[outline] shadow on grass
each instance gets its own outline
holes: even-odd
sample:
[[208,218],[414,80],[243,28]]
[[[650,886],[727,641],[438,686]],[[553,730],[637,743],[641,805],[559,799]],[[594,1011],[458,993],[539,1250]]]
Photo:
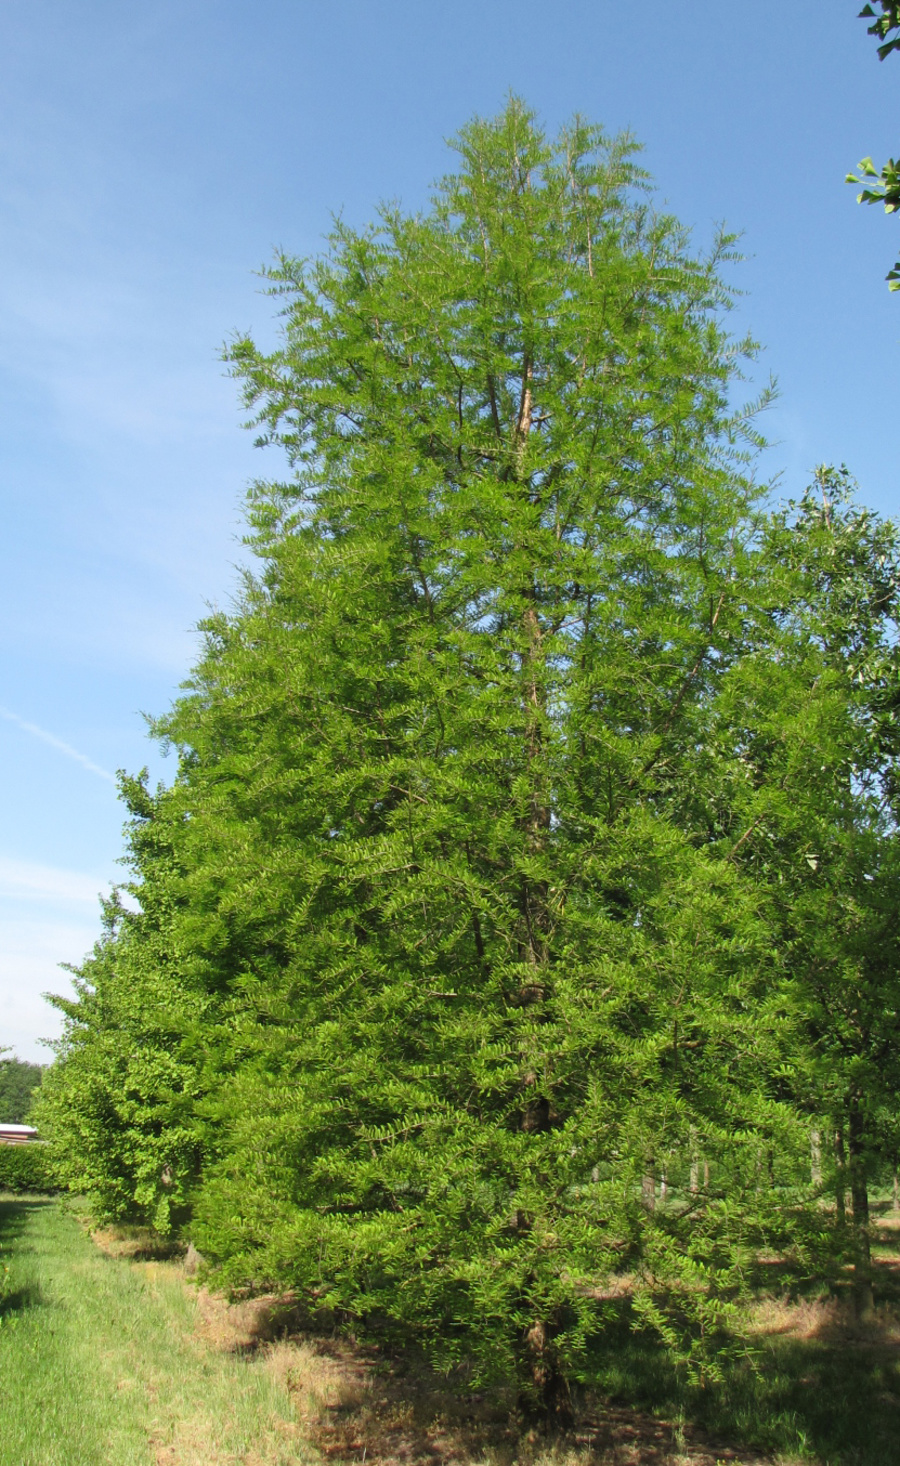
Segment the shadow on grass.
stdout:
[[[773,1458],[804,1459],[826,1466],[884,1466],[900,1459],[900,1324],[882,1291],[881,1318],[865,1331],[853,1329],[847,1297],[767,1297],[752,1320],[754,1354],[725,1364],[721,1381],[693,1387],[652,1338],[632,1332],[624,1300],[594,1342],[585,1383],[577,1389],[575,1431],[557,1444],[557,1452],[587,1466],[640,1461],[648,1466],[707,1466],[726,1461],[756,1466]],[[473,1389],[464,1369],[447,1376],[432,1369],[414,1341],[356,1343],[305,1318],[290,1297],[257,1298],[234,1304],[201,1288],[198,1298],[201,1335],[216,1349],[236,1354],[253,1353],[265,1344],[283,1364],[285,1378],[313,1444],[326,1459],[365,1459],[373,1466],[426,1466],[439,1461],[506,1464],[546,1458],[530,1446],[516,1413],[515,1391],[509,1387]]]
[[[22,1249],[22,1240],[34,1212],[53,1203],[40,1199],[24,1199],[18,1197],[0,1200],[0,1263],[5,1255]],[[26,1312],[42,1305],[43,1299],[39,1288],[31,1284],[4,1289],[0,1286],[0,1323],[12,1321]],[[0,1269],[0,1284],[4,1281]]]
[[123,1225],[89,1227],[91,1239],[101,1252],[114,1259],[133,1263],[173,1261],[183,1256],[185,1249],[184,1244],[173,1238],[163,1237],[148,1227]]
[[813,1311],[810,1330],[799,1337],[793,1328],[769,1328],[757,1338],[755,1356],[726,1365],[723,1380],[700,1387],[688,1384],[659,1348],[638,1336],[608,1331],[593,1352],[592,1385],[599,1399],[598,1419],[603,1419],[603,1404],[613,1409],[625,1407],[695,1423],[699,1431],[709,1437],[776,1455],[801,1453],[829,1466],[879,1466],[896,1459],[900,1437],[900,1345],[890,1327],[877,1324],[865,1331],[856,1331],[848,1324],[846,1308],[839,1303]]
[[[787,1271],[766,1267],[759,1295],[748,1317],[753,1355],[723,1363],[723,1377],[702,1387],[690,1384],[651,1337],[634,1333],[626,1299],[611,1305],[602,1333],[595,1338],[584,1384],[578,1391],[576,1430],[556,1447],[584,1466],[641,1461],[648,1466],[709,1466],[726,1461],[752,1466],[777,1458],[804,1459],[819,1466],[886,1466],[900,1458],[900,1225],[894,1236],[876,1239],[878,1318],[865,1330],[852,1325],[848,1277],[839,1266],[805,1296],[789,1291]],[[401,1346],[374,1338],[360,1345],[306,1314],[291,1294],[229,1302],[201,1287],[198,1293],[198,1333],[214,1350],[249,1356],[264,1348],[271,1367],[280,1369],[312,1443],[326,1460],[364,1459],[373,1466],[432,1466],[441,1461],[502,1465],[552,1458],[552,1442],[533,1448],[516,1415],[514,1391],[509,1388],[474,1390],[464,1370],[450,1377],[435,1373],[413,1343]],[[125,1263],[176,1257],[179,1249],[137,1228],[93,1231],[94,1242]],[[0,1203],[0,1240],[5,1216],[43,1203]]]
[[0,1245],[10,1246],[27,1228],[32,1214],[55,1204],[52,1200],[41,1197],[8,1196],[0,1196]]
[[0,1295],[0,1321],[40,1306],[43,1300],[39,1289],[28,1286]]

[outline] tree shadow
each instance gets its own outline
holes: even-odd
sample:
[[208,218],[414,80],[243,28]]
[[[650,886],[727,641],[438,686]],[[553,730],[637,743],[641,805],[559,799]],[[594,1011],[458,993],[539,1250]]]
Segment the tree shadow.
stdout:
[[91,1239],[101,1252],[114,1259],[133,1263],[174,1261],[184,1255],[185,1245],[175,1237],[164,1237],[147,1226],[119,1224],[111,1226],[89,1226]]
[[46,1198],[7,1197],[0,1197],[0,1245],[10,1245],[11,1241],[27,1230],[30,1218],[37,1212],[55,1204],[53,1200]]
[[[693,1386],[654,1337],[635,1332],[627,1298],[611,1300],[604,1327],[593,1342],[591,1364],[576,1394],[576,1428],[553,1448],[583,1465],[627,1460],[662,1466],[689,1461],[700,1466],[726,1461],[756,1466],[773,1458],[805,1456],[836,1466],[881,1466],[896,1458],[900,1432],[900,1312],[891,1298],[895,1278],[884,1276],[878,1319],[864,1330],[855,1327],[845,1284],[829,1297],[771,1293],[759,1301],[751,1326],[751,1353],[724,1362],[722,1378]],[[201,1287],[198,1296],[199,1333],[216,1349],[249,1356],[264,1348],[279,1360],[311,1440],[325,1459],[364,1458],[374,1466],[427,1466],[445,1460],[468,1466],[490,1459],[496,1466],[553,1456],[552,1441],[534,1447],[518,1415],[512,1387],[473,1389],[465,1369],[446,1375],[433,1369],[414,1340],[355,1342],[304,1313],[293,1295],[261,1297],[231,1303]]]
[[42,1305],[44,1301],[39,1288],[26,1286],[7,1293],[0,1293],[0,1321]]
[[721,1379],[692,1385],[654,1340],[629,1331],[625,1317],[595,1341],[591,1375],[599,1415],[624,1408],[691,1422],[702,1435],[777,1457],[802,1453],[835,1466],[880,1466],[896,1458],[900,1429],[900,1316],[894,1304],[896,1279],[885,1275],[878,1291],[880,1302],[876,1320],[864,1328],[854,1324],[847,1289],[840,1287],[829,1297],[769,1296],[759,1317],[751,1319],[750,1351],[723,1364]]
[[[0,1262],[4,1253],[23,1250],[22,1241],[34,1212],[53,1203],[46,1200],[25,1200],[18,1198],[0,1200]],[[0,1285],[0,1323],[10,1321],[28,1311],[43,1305],[44,1301],[40,1288],[30,1283],[5,1289]]]
[[895,1343],[873,1339],[830,1338],[827,1330],[820,1337],[802,1341],[783,1340],[772,1348],[766,1374],[751,1395],[764,1406],[771,1423],[766,1433],[774,1446],[793,1434],[791,1445],[807,1444],[825,1460],[863,1466],[881,1466],[892,1458],[900,1438],[900,1351]]

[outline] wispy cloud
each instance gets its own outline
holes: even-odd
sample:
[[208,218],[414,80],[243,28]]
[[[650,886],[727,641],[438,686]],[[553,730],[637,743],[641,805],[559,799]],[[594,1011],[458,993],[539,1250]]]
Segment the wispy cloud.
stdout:
[[99,877],[8,857],[0,855],[0,900],[29,898],[68,903],[74,902],[89,904],[96,907],[99,893],[109,885]]
[[0,1047],[9,1047],[22,1059],[47,1063],[50,1057],[41,1040],[58,1038],[62,1027],[62,1015],[46,1002],[43,995],[48,991],[68,996],[72,994],[72,977],[60,968],[61,963],[81,961],[99,935],[99,921],[72,920],[52,912],[7,912],[0,909]]
[[41,727],[22,718],[14,712],[0,706],[0,716],[82,765],[86,769],[111,783],[115,783],[115,776],[95,763],[90,759],[67,743]]
[[[67,995],[72,993],[71,976],[61,969],[61,964],[81,962],[101,933],[101,915],[98,895],[110,889],[110,879],[0,854],[0,1048],[11,1047],[21,1058],[46,1063],[49,1057],[41,1041],[59,1037],[63,1017],[43,999],[47,991]],[[125,894],[125,904],[134,905]]]

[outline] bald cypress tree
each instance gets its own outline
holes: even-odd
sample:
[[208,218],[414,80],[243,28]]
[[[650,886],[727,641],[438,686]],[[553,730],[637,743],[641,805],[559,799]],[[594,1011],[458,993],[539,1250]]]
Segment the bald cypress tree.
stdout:
[[[711,762],[732,756],[715,742],[711,708],[737,650],[757,567],[751,427],[729,404],[742,352],[724,329],[726,238],[700,258],[675,220],[652,211],[631,144],[578,121],[551,143],[515,100],[496,121],[470,123],[456,142],[460,163],[421,216],[387,208],[369,231],[336,226],[327,255],[308,264],[282,257],[269,279],[283,306],[283,344],[268,356],[243,338],[229,352],[263,442],[286,451],[290,473],[250,492],[251,537],[261,565],[234,615],[214,617],[190,689],[157,730],[181,749],[181,774],[169,798],[180,814],[183,885],[170,930],[184,981],[217,1018],[205,1037],[207,1153],[193,1229],[232,1284],[293,1286],[354,1316],[421,1332],[442,1362],[475,1357],[483,1370],[515,1371],[528,1408],[562,1413],[603,1293],[627,1280],[637,1318],[674,1342],[685,1318],[713,1338],[768,1197],[759,1187],[759,1155],[791,1143],[793,1115],[767,1084],[784,1031],[766,903],[740,870],[702,792]],[[680,1168],[684,1202],[655,1209],[655,1173]],[[709,1179],[691,1193],[686,1158],[701,1144]]]
[[751,416],[732,407],[747,344],[727,335],[726,238],[700,257],[675,219],[654,212],[631,144],[578,121],[550,142],[516,100],[496,120],[472,122],[457,139],[458,165],[420,216],[390,208],[365,232],[337,225],[322,259],[279,259],[269,281],[283,308],[282,344],[268,355],[243,338],[228,353],[261,441],[287,456],[282,477],[252,486],[248,534],[258,562],[234,609],[205,623],[205,650],[183,695],[155,731],[179,749],[178,778],[155,795],[127,780],[135,910],[111,909],[107,937],[83,968],[41,1114],[73,1176],[106,1212],[175,1226],[190,1212],[191,1233],[226,1283],[242,1288],[286,1287],[365,1326],[421,1336],[437,1360],[517,1379],[524,1409],[564,1419],[592,1335],[621,1307],[680,1354],[714,1361],[758,1247],[789,1230],[808,1145],[808,1097],[784,1077],[809,1018],[795,998],[779,862],[760,858],[756,805],[784,803],[767,657],[774,647],[790,717],[805,697],[777,597],[799,595],[764,526]]

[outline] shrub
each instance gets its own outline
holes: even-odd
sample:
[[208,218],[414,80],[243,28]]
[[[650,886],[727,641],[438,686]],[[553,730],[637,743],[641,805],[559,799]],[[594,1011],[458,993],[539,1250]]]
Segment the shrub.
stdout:
[[16,1193],[29,1192],[54,1192],[60,1189],[50,1155],[49,1147],[39,1143],[32,1143],[16,1145],[0,1144],[0,1192],[4,1191]]

